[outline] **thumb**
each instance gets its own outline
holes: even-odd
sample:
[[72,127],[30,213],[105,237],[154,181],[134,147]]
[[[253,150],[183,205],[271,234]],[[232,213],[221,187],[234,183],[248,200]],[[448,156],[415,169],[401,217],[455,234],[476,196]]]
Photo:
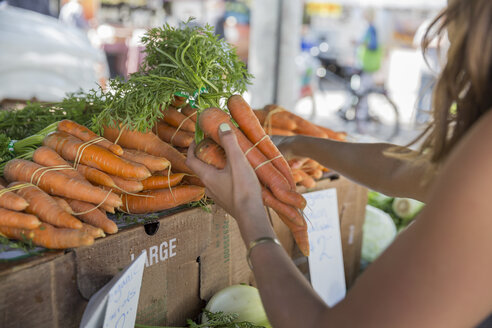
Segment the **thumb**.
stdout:
[[238,143],[237,138],[233,130],[232,131],[231,123],[223,123],[219,125],[218,132],[221,146],[224,148],[227,157],[230,161],[234,161],[244,157],[244,155]]

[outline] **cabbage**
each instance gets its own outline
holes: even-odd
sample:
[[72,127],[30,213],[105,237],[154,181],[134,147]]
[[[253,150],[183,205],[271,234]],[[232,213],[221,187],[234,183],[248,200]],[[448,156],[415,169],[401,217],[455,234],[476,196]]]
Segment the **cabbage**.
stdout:
[[390,215],[370,205],[366,205],[366,210],[365,221],[363,227],[362,247],[361,258],[364,261],[369,263],[375,260],[391,243],[394,239],[397,233],[396,227]]
[[[258,290],[254,287],[246,285],[234,285],[225,288],[216,293],[209,301],[205,309],[214,313],[219,312],[230,313],[234,313],[238,314],[237,322],[247,321],[259,326],[263,326],[267,328],[271,328],[262,304]],[[206,318],[202,318],[203,323],[207,323]]]

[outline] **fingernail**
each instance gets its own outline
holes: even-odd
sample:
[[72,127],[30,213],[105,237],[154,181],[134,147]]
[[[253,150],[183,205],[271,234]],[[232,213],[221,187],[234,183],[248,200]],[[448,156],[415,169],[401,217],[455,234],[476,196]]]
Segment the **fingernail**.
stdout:
[[222,133],[223,132],[231,131],[231,127],[226,123],[221,123],[223,124],[220,124],[219,129]]

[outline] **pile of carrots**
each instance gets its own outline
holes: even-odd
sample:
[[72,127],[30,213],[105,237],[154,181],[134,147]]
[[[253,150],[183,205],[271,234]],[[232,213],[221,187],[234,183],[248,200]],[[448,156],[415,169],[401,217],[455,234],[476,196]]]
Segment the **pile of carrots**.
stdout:
[[[292,232],[295,239],[300,249],[305,255],[309,255],[309,244],[307,232],[307,225],[303,216],[302,211],[306,205],[305,198],[296,191],[296,184],[288,163],[266,134],[262,126],[256,117],[253,111],[240,95],[234,95],[227,101],[227,106],[232,116],[217,108],[210,108],[201,112],[197,122],[207,138],[198,144],[195,150],[196,156],[203,161],[218,168],[223,168],[226,162],[224,149],[220,146],[220,140],[218,134],[218,128],[220,124],[227,123],[235,134],[241,148],[252,167],[255,171],[262,185],[262,194],[264,205],[269,207],[276,211],[279,216]],[[231,116],[239,126],[239,129],[231,122]]]
[[[36,245],[54,249],[61,249],[92,245],[95,239],[118,231],[116,224],[107,217],[107,212],[113,213],[117,210],[133,214],[155,212],[202,199],[204,195],[204,187],[189,183],[200,182],[185,164],[185,156],[151,132],[145,133],[131,132],[124,129],[107,127],[104,132],[105,136],[113,142],[97,135],[87,128],[69,120],[63,120],[58,125],[57,131],[48,135],[43,141],[43,145],[34,152],[32,160],[14,159],[8,162],[4,169],[4,180],[0,185],[0,233],[12,239],[31,240]],[[183,183],[188,178],[188,184]]]
[[298,157],[289,160],[288,163],[292,171],[293,176],[296,183],[307,188],[314,188],[316,185],[316,181],[322,179],[324,173],[329,172],[329,169],[325,167],[316,161],[310,158],[304,157]]

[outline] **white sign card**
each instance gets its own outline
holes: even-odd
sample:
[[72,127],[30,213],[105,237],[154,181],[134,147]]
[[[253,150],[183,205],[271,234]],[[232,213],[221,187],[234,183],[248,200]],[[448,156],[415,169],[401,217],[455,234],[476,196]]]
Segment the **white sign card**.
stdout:
[[107,284],[92,296],[86,308],[80,324],[80,328],[133,328],[135,324],[143,273],[147,254],[144,250],[133,262],[118,274]]
[[336,189],[333,188],[325,190],[312,192],[303,194],[308,204],[304,210],[308,226],[308,231],[310,247],[309,264],[311,283],[314,289],[327,304],[329,306],[333,306],[345,297],[346,289],[341,237]]

